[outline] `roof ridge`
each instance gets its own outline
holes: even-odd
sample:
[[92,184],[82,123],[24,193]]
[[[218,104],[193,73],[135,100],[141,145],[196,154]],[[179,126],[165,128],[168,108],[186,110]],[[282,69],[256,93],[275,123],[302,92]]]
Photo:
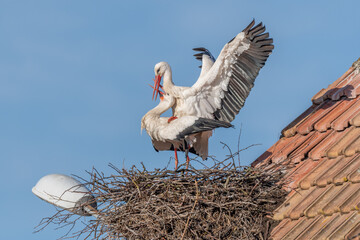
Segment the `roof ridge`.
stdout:
[[357,75],[360,71],[360,58],[358,58],[352,65],[353,68],[356,69],[357,73]]

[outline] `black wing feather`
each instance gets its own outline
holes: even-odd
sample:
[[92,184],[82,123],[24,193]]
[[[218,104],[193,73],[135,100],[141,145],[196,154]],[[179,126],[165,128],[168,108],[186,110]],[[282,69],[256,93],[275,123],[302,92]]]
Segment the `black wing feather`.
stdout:
[[[213,114],[216,120],[229,122],[233,121],[235,117],[243,106],[253,86],[256,77],[274,48],[273,39],[269,37],[269,33],[264,33],[266,29],[261,22],[255,26],[255,21],[253,20],[243,31],[247,40],[250,44],[249,48],[236,57],[236,60],[233,66],[231,66],[231,75],[227,90],[224,94],[221,104],[221,108],[216,110]],[[228,43],[230,43],[236,38],[234,38]]]

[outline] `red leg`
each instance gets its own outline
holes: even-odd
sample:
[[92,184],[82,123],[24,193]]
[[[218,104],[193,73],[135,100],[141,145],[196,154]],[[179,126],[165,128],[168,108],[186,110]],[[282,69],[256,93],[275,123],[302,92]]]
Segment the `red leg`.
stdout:
[[190,160],[188,154],[186,157],[186,170],[188,170]]
[[188,170],[190,159],[188,155],[190,148],[189,144],[186,152],[186,170]]
[[177,171],[178,165],[178,161],[177,150],[175,147],[174,151],[175,155],[175,171]]
[[174,116],[173,116],[168,119],[168,123],[169,123],[174,120],[178,118]]

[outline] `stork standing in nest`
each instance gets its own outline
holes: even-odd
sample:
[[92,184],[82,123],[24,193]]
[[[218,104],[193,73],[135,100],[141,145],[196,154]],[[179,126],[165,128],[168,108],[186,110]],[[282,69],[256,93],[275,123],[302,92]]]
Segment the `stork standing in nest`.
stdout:
[[[274,48],[273,41],[265,31],[265,26],[261,23],[255,26],[254,19],[246,28],[225,45],[216,60],[206,48],[196,48],[193,50],[201,52],[194,55],[197,59],[202,60],[201,72],[199,77],[195,84],[191,87],[175,86],[172,80],[172,73],[170,65],[165,62],[161,62],[155,65],[154,71],[155,75],[153,97],[156,99],[161,87],[164,94],[173,97],[172,104],[167,107],[172,108],[173,116],[167,119],[169,125],[172,121],[179,120],[183,117],[189,116],[229,123],[233,121],[240,110],[244,105],[245,101],[254,85],[255,79]],[[206,159],[208,155],[208,140],[212,133],[212,129],[202,130],[200,136],[196,138],[194,142],[190,142],[189,146],[171,144],[168,142],[166,146],[160,147],[154,144],[155,150],[174,150],[176,166],[178,162],[176,150],[187,151],[190,149],[196,154]],[[163,78],[163,85],[160,84]],[[149,132],[145,125],[145,129]]]

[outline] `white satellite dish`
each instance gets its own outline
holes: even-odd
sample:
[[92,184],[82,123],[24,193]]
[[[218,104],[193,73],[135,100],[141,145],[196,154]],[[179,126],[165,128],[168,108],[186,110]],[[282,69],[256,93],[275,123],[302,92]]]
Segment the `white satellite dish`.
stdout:
[[[42,177],[32,189],[32,191],[36,196],[45,201],[59,207],[72,212],[79,215],[85,216],[96,215],[97,204],[94,197],[88,189],[81,183],[77,180],[72,177],[66,175],[60,174],[50,174]],[[86,205],[86,203],[90,203]]]

